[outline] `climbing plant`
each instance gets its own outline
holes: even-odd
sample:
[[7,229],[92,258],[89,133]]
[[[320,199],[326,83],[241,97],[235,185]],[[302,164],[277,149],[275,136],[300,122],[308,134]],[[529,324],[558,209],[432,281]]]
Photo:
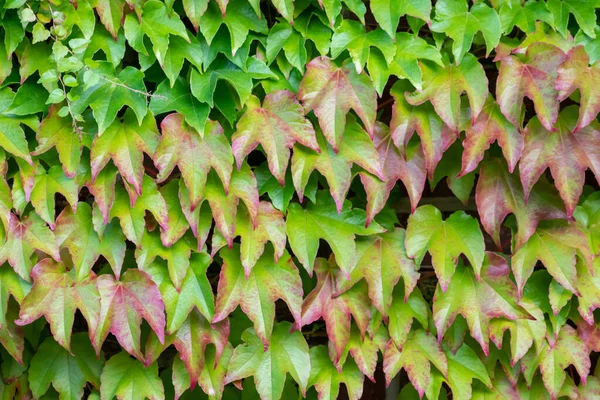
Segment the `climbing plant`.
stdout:
[[332,399],[600,399],[600,209],[600,32],[597,0],[0,0],[0,397],[23,399]]

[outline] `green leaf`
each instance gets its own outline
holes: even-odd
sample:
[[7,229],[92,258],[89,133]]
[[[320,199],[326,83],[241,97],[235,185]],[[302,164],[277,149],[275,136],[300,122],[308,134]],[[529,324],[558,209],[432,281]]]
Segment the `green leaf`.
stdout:
[[281,399],[287,372],[299,385],[304,396],[309,380],[311,362],[308,346],[300,331],[290,332],[292,325],[287,322],[281,322],[276,325],[271,338],[270,346],[265,350],[262,342],[253,329],[246,330],[242,336],[244,343],[236,348],[229,364],[228,371],[224,383],[228,383],[253,376],[258,391],[263,399],[268,400]]
[[70,352],[61,347],[51,338],[47,338],[40,346],[31,361],[29,373],[29,380],[31,391],[36,398],[41,397],[49,388],[51,384],[60,395],[60,399],[79,399],[83,397],[85,387],[88,382],[98,389],[100,385],[100,377],[104,363],[104,356],[102,352],[97,360],[88,338],[84,333],[73,334],[72,348]]
[[240,247],[234,244],[233,249],[222,249],[220,254],[224,261],[219,280],[213,323],[223,321],[239,304],[242,309],[253,322],[256,333],[264,343],[265,349],[272,341],[272,333],[275,316],[275,301],[280,298],[287,304],[294,318],[297,329],[302,326],[301,318],[302,288],[299,272],[289,254],[285,253],[278,261],[274,261],[274,254],[268,248],[250,272],[246,274],[240,259]]
[[100,391],[102,400],[107,400],[112,399],[116,396],[120,400],[131,400],[141,398],[147,398],[153,400],[159,400],[164,399],[164,390],[162,382],[158,375],[158,367],[156,363],[146,367],[140,362],[132,358],[125,352],[120,352],[108,360],[103,370],[102,370]]
[[150,102],[149,109],[156,115],[165,113],[171,111],[175,111],[184,116],[186,122],[200,132],[204,132],[210,110],[208,106],[198,101],[191,93],[188,82],[179,77],[170,88],[168,80],[166,80],[159,84]]
[[578,25],[590,38],[595,38],[595,33],[594,29],[596,25],[596,9],[597,5],[595,2],[591,2],[578,0],[548,0],[547,5],[549,9],[554,17],[554,28],[564,36],[569,35],[567,28],[569,20],[570,14],[573,14]]
[[107,128],[112,124],[118,113],[124,106],[128,106],[135,113],[139,125],[142,125],[147,112],[146,95],[146,88],[143,80],[144,75],[141,71],[128,66],[116,74],[113,66],[110,62],[98,62],[98,67],[88,70],[79,77],[88,76],[90,80],[93,79],[94,83],[87,83],[84,78],[79,78],[79,86],[71,90],[70,95],[77,100],[71,102],[71,111],[76,114],[82,114],[88,106],[92,108],[95,120],[98,124],[98,134],[102,135]]
[[48,99],[46,90],[42,86],[32,83],[26,83],[20,86],[9,107],[3,113],[18,115],[20,116],[38,113],[39,112],[46,111],[47,108],[45,104],[47,97]]
[[55,194],[59,193],[63,195],[73,210],[76,210],[79,190],[77,182],[73,179],[68,178],[63,171],[58,165],[51,167],[48,171],[44,171],[41,165],[38,165],[34,178],[31,193],[31,202],[39,216],[48,224],[52,230],[55,226],[54,215],[55,217]]
[[442,290],[446,291],[451,281],[457,265],[460,254],[464,254],[469,261],[478,279],[483,264],[485,247],[484,240],[477,221],[462,211],[455,212],[443,222],[441,212],[433,206],[427,205],[418,208],[409,218],[406,234],[406,248],[408,256],[415,260],[416,265],[420,266],[427,251],[431,254],[432,262]]
[[422,71],[418,61],[424,59],[429,60],[443,67],[442,59],[439,50],[420,37],[403,32],[400,32],[395,35],[395,54],[393,59],[389,64],[389,73],[397,76],[403,79],[408,79],[413,86],[418,90],[422,90]]
[[342,270],[347,274],[351,271],[355,253],[355,235],[369,235],[382,232],[383,228],[376,223],[371,224],[368,228],[364,227],[366,220],[364,211],[357,209],[352,209],[349,201],[344,202],[339,214],[332,200],[325,192],[318,192],[316,204],[309,204],[304,210],[297,202],[289,205],[286,226],[288,239],[293,252],[307,271],[311,274],[319,246],[319,239],[327,240]]
[[338,397],[340,384],[344,384],[351,400],[357,400],[361,398],[363,391],[363,386],[364,376],[357,367],[353,360],[349,360],[344,365],[342,371],[338,371],[329,357],[326,346],[315,346],[310,348],[310,359],[311,371],[309,381],[309,386],[314,386],[322,399],[337,399]]
[[120,28],[121,30],[121,23],[123,19],[125,2],[124,0],[97,0],[96,6],[95,8],[101,21],[116,41]]
[[452,51],[455,63],[460,64],[466,53],[470,50],[474,36],[478,32],[482,32],[486,46],[486,55],[489,55],[492,50],[498,45],[501,35],[501,24],[500,19],[495,10],[483,3],[477,3],[469,9],[467,0],[439,0],[435,6],[435,18],[431,25],[431,29],[436,32],[444,32],[454,41]]
[[327,140],[337,152],[340,148],[346,122],[346,116],[350,109],[354,110],[364,124],[366,132],[372,137],[376,115],[376,93],[370,80],[366,74],[359,74],[348,62],[340,69],[326,57],[320,57],[312,60],[307,66],[307,71],[300,84],[298,96],[307,111],[313,110],[319,121],[320,126]]
[[424,20],[426,22],[430,22],[431,6],[431,2],[427,0],[371,0],[370,7],[372,12],[376,20],[382,28],[391,38],[395,37],[399,22],[402,16],[407,15]]

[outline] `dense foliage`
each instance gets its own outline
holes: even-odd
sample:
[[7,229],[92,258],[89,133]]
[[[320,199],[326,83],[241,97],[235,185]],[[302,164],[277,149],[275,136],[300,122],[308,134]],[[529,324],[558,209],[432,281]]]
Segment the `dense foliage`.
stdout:
[[0,398],[209,399],[385,398],[397,398],[511,399],[600,398],[600,368],[595,367],[600,346],[600,151],[600,31],[595,0],[327,0],[0,0]]

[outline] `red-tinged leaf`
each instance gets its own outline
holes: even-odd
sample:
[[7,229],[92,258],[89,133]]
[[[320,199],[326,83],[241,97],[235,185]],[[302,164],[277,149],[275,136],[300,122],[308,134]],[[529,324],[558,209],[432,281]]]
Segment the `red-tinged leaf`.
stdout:
[[[227,372],[227,368],[231,359],[234,350],[231,344],[227,343],[221,356],[218,360],[214,357],[216,352],[214,347],[207,347],[205,353],[205,361],[201,372],[198,378],[198,383],[202,389],[202,391],[208,395],[210,399],[221,399],[223,394],[225,377]],[[185,365],[181,359],[176,358],[173,363],[173,373],[172,378],[175,391],[175,400],[179,399],[184,392],[191,387],[191,379]]]
[[405,230],[397,228],[392,232],[368,236],[363,240],[357,240],[355,257],[356,263],[350,274],[350,280],[338,280],[337,293],[343,293],[352,287],[363,278],[367,281],[369,289],[368,293],[373,304],[383,316],[387,317],[391,305],[394,288],[402,276],[404,284],[405,295],[407,299],[417,284],[419,276],[413,260],[407,257],[405,246]]
[[[342,354],[342,357],[334,365],[339,372],[343,372],[343,368],[349,360],[347,355],[350,355],[350,359],[355,363],[361,372],[373,382],[375,382],[374,374],[377,366],[379,356],[379,352],[383,353],[389,338],[388,332],[382,324],[373,334],[373,338],[368,335],[362,335],[356,326],[352,326],[351,331],[350,338],[347,345]],[[335,354],[331,357],[331,352],[335,352],[335,345],[329,342],[330,358],[335,358]]]
[[442,291],[446,291],[454,273],[460,255],[464,254],[469,261],[478,279],[484,258],[485,243],[477,220],[461,211],[456,212],[443,222],[441,212],[433,206],[427,205],[418,208],[409,218],[406,234],[406,249],[408,257],[413,258],[417,266],[421,265],[422,260],[427,252],[431,253],[433,267],[439,280]]
[[[248,277],[252,269],[263,253],[267,241],[272,244],[274,251],[275,263],[282,256],[285,250],[287,239],[285,231],[286,229],[285,221],[282,213],[274,208],[269,202],[261,201],[258,210],[258,214],[255,225],[246,209],[243,207],[237,215],[235,235],[241,237],[241,260],[245,273],[246,277]],[[220,248],[226,244],[224,238],[216,232],[212,235],[212,246],[211,255],[214,256]]]
[[205,361],[204,355],[207,346],[210,344],[214,345],[216,352],[212,367],[218,362],[225,348],[228,343],[227,339],[229,335],[229,323],[228,319],[212,325],[198,310],[192,310],[189,315],[180,327],[172,334],[166,337],[162,345],[154,334],[150,335],[146,344],[145,365],[150,365],[156,361],[163,350],[172,345],[177,349],[180,358],[183,362],[188,372],[190,381],[189,384],[193,388],[204,367]]
[[578,335],[585,344],[589,351],[594,352],[600,351],[600,325],[594,323],[590,325],[582,319],[577,322],[577,331]]
[[358,368],[355,362],[351,359],[344,364],[341,372],[336,368],[329,357],[326,346],[315,346],[310,349],[310,359],[311,369],[309,381],[309,386],[314,386],[319,395],[319,399],[337,399],[338,397],[340,384],[344,384],[347,390],[348,394],[350,400],[359,400],[363,393],[363,386],[364,376]]
[[328,337],[333,344],[334,350],[334,364],[338,364],[346,346],[349,342],[351,331],[351,315],[352,315],[363,337],[371,316],[369,300],[364,282],[359,283],[349,290],[339,296],[335,296],[336,281],[339,270],[332,255],[329,261],[319,257],[315,263],[315,271],[317,275],[317,285],[306,297],[302,306],[302,321],[301,326],[307,325],[321,318],[325,320]]
[[539,355],[539,365],[544,385],[553,398],[556,398],[563,387],[566,376],[565,368],[570,365],[574,366],[584,384],[590,371],[591,364],[589,356],[589,350],[577,334],[577,331],[570,326],[565,325],[561,330],[555,343],[551,344],[548,342]]
[[384,370],[388,386],[392,380],[403,367],[406,371],[411,382],[418,392],[421,399],[429,384],[431,377],[431,363],[446,377],[448,374],[448,361],[439,344],[431,334],[420,329],[411,333],[404,345],[401,349],[397,347],[393,340],[389,341],[386,347],[384,357]]
[[48,223],[52,230],[55,226],[55,194],[59,193],[63,195],[71,207],[76,210],[77,206],[79,189],[77,181],[67,177],[59,166],[55,165],[46,171],[40,166],[37,168],[31,193],[31,202],[39,216]]
[[160,237],[163,247],[171,247],[182,238],[190,227],[189,223],[182,209],[179,197],[179,193],[180,183],[178,179],[173,179],[159,189],[161,195],[165,200],[166,205],[168,212],[168,216],[167,229],[161,229],[160,233]]
[[[425,168],[431,178],[438,163],[442,157],[443,152],[457,139],[457,135],[448,128],[436,113],[432,105],[428,103],[415,106],[410,104],[405,97],[405,92],[410,90],[410,85],[401,80],[393,86],[390,92],[394,99],[394,104],[392,110],[392,118],[390,124],[390,130],[393,141],[403,157],[407,158],[409,142],[415,132],[419,135],[423,154],[419,158],[420,164],[425,163]],[[421,174],[417,174],[417,180],[419,183]],[[377,138],[373,139],[377,145]]]
[[113,206],[110,211],[110,219],[118,217],[123,232],[127,238],[136,245],[140,245],[146,226],[144,217],[147,209],[153,215],[162,229],[168,230],[168,210],[164,199],[158,190],[155,182],[148,176],[144,174],[143,187],[143,192],[132,205],[130,198],[123,187],[117,186],[115,192],[115,200]]
[[248,329],[241,335],[244,343],[236,348],[228,366],[228,370],[225,380],[227,384],[253,375],[257,390],[263,400],[276,400],[281,398],[287,373],[297,382],[304,397],[306,391],[310,374],[311,366],[308,346],[300,331],[292,331],[292,325],[288,322],[281,322],[275,326],[269,348],[265,350],[262,342],[253,329]]
[[233,157],[229,143],[220,124],[214,121],[208,121],[204,132],[199,132],[184,122],[184,117],[180,114],[174,113],[167,116],[161,123],[162,136],[153,158],[159,172],[157,179],[158,183],[165,181],[171,174],[176,165],[179,168],[190,196],[191,208],[195,209],[203,197],[204,189],[209,171],[214,168],[220,178],[224,186],[228,191],[233,167]]
[[504,317],[511,320],[528,317],[527,312],[517,304],[517,289],[510,279],[510,270],[504,258],[493,253],[487,253],[481,276],[478,280],[470,267],[458,266],[446,292],[441,291],[438,287],[433,302],[433,317],[438,333],[438,340],[441,341],[446,331],[453,323],[457,315],[462,315],[467,321],[472,337],[479,342],[485,354],[487,355],[489,346],[488,339],[489,324],[493,318]]
[[593,311],[600,308],[600,270],[597,260],[592,265],[588,266],[583,258],[577,257],[576,267],[577,271],[577,278],[581,295],[578,299],[578,310],[580,314],[587,323],[591,325],[595,322]]
[[102,370],[100,391],[102,400],[110,400],[116,398],[119,400],[131,400],[141,398],[153,400],[160,400],[165,398],[164,389],[163,384],[158,375],[158,367],[157,362],[147,367],[140,362],[130,357],[128,353],[124,352],[120,352],[109,359]]
[[319,246],[319,239],[326,240],[335,255],[337,263],[345,274],[349,274],[354,264],[355,250],[355,235],[369,235],[383,232],[383,228],[375,222],[366,229],[365,224],[366,219],[364,211],[357,209],[352,209],[349,201],[344,202],[344,206],[341,213],[337,212],[334,203],[329,195],[322,191],[317,194],[317,204],[309,204],[305,210],[298,203],[292,203],[288,208],[286,227],[289,243],[294,254],[307,271],[311,274]]
[[68,271],[65,266],[47,258],[38,263],[32,271],[33,287],[21,304],[19,319],[15,321],[17,325],[24,326],[30,324],[43,315],[49,323],[51,331],[56,341],[67,350],[71,352],[71,337],[75,313],[77,309],[82,313],[89,326],[90,338],[93,338],[93,333],[97,326],[100,308],[98,291],[95,285],[95,274],[91,273],[88,277],[82,280],[75,279],[74,270]]
[[314,110],[325,137],[336,152],[340,149],[346,123],[346,116],[352,108],[362,121],[370,136],[373,132],[376,115],[376,92],[370,79],[365,73],[358,74],[353,64],[349,61],[341,68],[336,67],[327,57],[317,57],[307,64],[307,70],[300,84],[298,97],[303,102],[306,112]]
[[6,318],[6,323],[0,330],[0,343],[6,350],[19,364],[23,364],[24,360],[23,354],[25,346],[24,333],[24,329],[13,322],[18,318],[18,304],[11,301],[8,308],[5,318]]
[[429,331],[429,321],[431,314],[430,307],[424,299],[421,291],[417,288],[408,296],[406,296],[402,286],[398,284],[393,293],[393,298],[391,306],[389,310],[389,318],[387,324],[389,334],[398,348],[402,348],[413,328],[414,320],[418,322],[423,329]]
[[392,142],[392,138],[386,125],[376,122],[373,140],[378,153],[383,176],[382,180],[366,172],[360,172],[360,178],[367,194],[367,211],[366,227],[370,224],[373,219],[384,207],[389,197],[391,191],[399,179],[404,184],[411,202],[412,212],[416,208],[421,198],[426,179],[424,155],[420,148],[413,151],[408,150],[404,155]]
[[558,93],[555,87],[558,66],[565,60],[565,55],[561,49],[550,44],[542,43],[535,43],[528,47],[524,59],[517,55],[509,56],[501,60],[496,90],[496,99],[501,111],[511,123],[521,128],[523,98],[527,97],[533,101],[536,113],[543,126],[548,130],[552,130],[558,116]]
[[512,268],[520,295],[538,260],[542,262],[553,278],[566,289],[579,296],[581,295],[576,267],[576,255],[581,254],[586,260],[588,265],[592,265],[592,257],[586,237],[577,227],[575,223],[569,223],[565,221],[556,220],[541,223],[535,232],[523,246],[517,250],[512,259]]
[[8,262],[17,274],[26,281],[31,282],[30,273],[33,267],[33,263],[32,256],[35,250],[39,250],[44,253],[49,255],[56,260],[60,261],[59,247],[54,234],[36,213],[31,213],[20,221],[14,214],[10,214],[9,224],[6,241],[0,251],[0,259],[1,263]]
[[[254,225],[256,225],[259,205],[259,198],[256,179],[248,164],[245,162],[240,170],[234,170],[232,177],[229,193],[227,193],[221,183],[217,178],[215,173],[209,173],[206,185],[204,191],[204,200],[208,201],[216,225],[220,232],[226,240],[229,247],[233,246],[233,240],[235,236],[236,224],[236,217],[240,198],[245,205],[248,213]],[[191,226],[196,229],[196,235],[200,239],[199,232],[202,231],[203,218],[207,218],[210,214],[206,213],[200,213],[202,207],[198,207],[193,211],[184,204],[184,212]]]
[[260,100],[253,96],[246,102],[247,110],[237,123],[237,130],[232,138],[232,148],[239,169],[245,157],[249,154],[260,144],[266,154],[270,170],[280,183],[284,185],[291,147],[297,142],[316,151],[321,150],[315,138],[315,132],[309,120],[304,117],[304,109],[298,102],[294,93],[285,90],[268,93],[265,98],[261,107]]
[[115,120],[102,135],[97,136],[92,143],[91,152],[91,167],[93,180],[97,177],[99,173],[107,164],[112,159],[114,163],[125,180],[134,187],[137,195],[141,195],[144,177],[143,154],[153,155],[159,143],[160,138],[154,117],[151,112],[146,113],[142,123],[138,125],[138,120],[131,109],[127,109],[123,121]]
[[330,188],[330,192],[336,203],[337,209],[341,212],[345,198],[349,191],[353,176],[352,169],[354,163],[380,178],[384,179],[379,154],[371,139],[353,116],[348,116],[343,139],[339,143],[339,150],[337,154],[319,133],[316,137],[320,147],[319,154],[306,147],[295,145],[291,168],[294,185],[301,201],[303,201],[305,188],[313,171],[317,170],[326,178]]
[[209,203],[210,202],[204,202],[192,211],[187,188],[185,186],[183,180],[179,180],[179,198],[182,212],[188,222],[194,236],[197,240],[197,250],[202,251],[211,229],[212,228],[213,218]]
[[[47,117],[42,121],[36,136],[39,145],[31,155],[39,155],[44,153],[55,146],[65,175],[69,178],[73,178],[78,170],[81,157],[83,142],[83,138],[74,132],[74,127],[70,118],[63,118],[58,115],[58,107],[54,106],[49,109]],[[86,135],[86,142],[89,135]]]
[[580,93],[580,104],[578,121],[573,131],[576,132],[593,122],[600,111],[600,98],[593,88],[600,83],[600,67],[596,64],[590,66],[590,59],[583,46],[576,46],[568,52],[566,58],[557,71],[556,88],[558,91],[558,100],[561,101],[569,97],[574,91],[578,89]]
[[95,204],[97,205],[102,214],[104,224],[107,224],[110,220],[110,214],[115,198],[115,186],[117,178],[117,169],[112,165],[107,165],[101,170],[93,181],[88,181],[85,185],[94,197]]
[[566,214],[563,205],[554,188],[546,182],[541,182],[530,192],[528,201],[526,201],[522,186],[516,174],[510,174],[504,161],[500,159],[490,159],[482,164],[479,173],[479,177],[476,190],[476,201],[481,223],[484,228],[492,237],[497,246],[501,247],[500,236],[501,225],[508,214],[512,213],[516,217],[518,229],[515,236],[515,249],[520,248],[531,236],[535,231],[540,220],[566,218]]
[[530,319],[522,318],[514,320],[509,320],[497,318],[491,321],[490,325],[489,334],[490,338],[499,349],[503,348],[504,333],[508,330],[510,333],[511,366],[515,366],[518,361],[524,356],[534,344],[539,352],[542,348],[546,333],[546,325],[543,311],[533,302],[530,299],[524,298],[518,303],[535,319]]
[[585,178],[585,171],[590,167],[600,183],[600,125],[596,123],[591,124],[575,133],[573,133],[577,119],[577,106],[571,106],[561,112],[556,125],[556,132],[552,132],[543,127],[537,118],[531,119],[525,130],[525,145],[520,164],[520,173],[526,197],[535,183],[547,168],[549,168],[558,190],[565,204],[568,216],[571,217],[582,191]]
[[269,345],[275,317],[275,301],[281,299],[286,303],[295,320],[295,327],[299,328],[303,325],[301,316],[302,298],[302,284],[299,273],[290,256],[287,252],[275,263],[273,251],[269,247],[256,264],[247,278],[240,260],[240,249],[238,245],[234,245],[232,249],[222,249],[220,253],[224,263],[221,270],[218,287],[213,324],[223,320],[239,305],[246,314],[254,323],[254,329],[263,342],[266,349]]
[[493,142],[497,140],[503,151],[503,155],[507,161],[509,172],[513,172],[517,162],[521,156],[524,144],[523,138],[512,123],[507,120],[501,112],[499,107],[490,95],[487,100],[482,111],[474,124],[467,126],[466,131],[466,138],[463,142],[464,151],[462,157],[462,169],[458,176],[462,176],[474,170],[483,158],[485,152]]
[[119,276],[124,261],[126,248],[125,237],[115,222],[106,226],[101,239],[92,224],[92,210],[88,203],[80,202],[76,214],[68,207],[63,210],[57,219],[55,233],[59,246],[67,248],[75,269],[77,280],[84,279],[90,272],[95,263],[101,254],[109,262],[116,276]]
[[465,92],[470,103],[472,120],[476,121],[484,106],[485,101],[489,93],[488,86],[488,81],[482,66],[473,54],[467,54],[458,65],[451,64],[443,67],[431,62],[423,61],[421,65],[423,73],[423,90],[410,94],[406,93],[406,100],[413,105],[419,105],[427,101],[431,102],[440,118],[449,126],[452,131],[458,132],[460,127],[461,95]]
[[164,343],[164,330],[165,326],[164,305],[157,287],[146,273],[135,269],[125,271],[118,282],[112,275],[101,275],[95,280],[100,296],[100,312],[98,329],[94,334],[93,343],[97,353],[109,332],[113,334],[125,350],[140,360],[144,360],[140,347],[140,324],[144,318],[157,335],[160,342]]

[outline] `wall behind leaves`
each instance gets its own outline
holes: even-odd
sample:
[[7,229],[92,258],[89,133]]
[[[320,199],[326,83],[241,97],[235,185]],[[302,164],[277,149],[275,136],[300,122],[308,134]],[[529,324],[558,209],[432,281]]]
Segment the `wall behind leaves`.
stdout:
[[600,47],[596,0],[437,0],[105,0],[0,0],[0,390],[2,398],[185,399],[387,399],[585,399],[600,398],[600,368],[596,367],[600,345],[600,180],[600,94]]

